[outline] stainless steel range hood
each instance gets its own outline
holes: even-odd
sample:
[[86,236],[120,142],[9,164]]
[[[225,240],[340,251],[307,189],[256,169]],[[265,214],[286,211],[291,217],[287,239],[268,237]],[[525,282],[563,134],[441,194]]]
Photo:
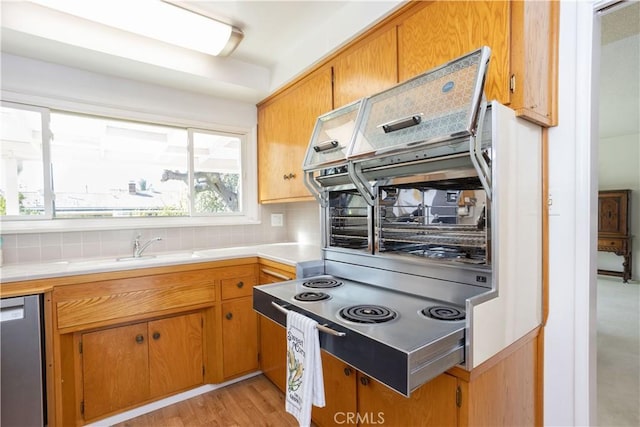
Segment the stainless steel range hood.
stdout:
[[483,47],[387,90],[331,112],[319,117],[303,164],[306,185],[322,206],[327,206],[322,188],[353,184],[372,207],[375,199],[374,183],[377,179],[409,175],[419,167],[435,170],[474,167],[489,197],[491,193],[490,170],[486,157],[482,155],[482,138],[477,138],[485,121],[486,103],[483,99],[483,90],[490,53],[489,47]]

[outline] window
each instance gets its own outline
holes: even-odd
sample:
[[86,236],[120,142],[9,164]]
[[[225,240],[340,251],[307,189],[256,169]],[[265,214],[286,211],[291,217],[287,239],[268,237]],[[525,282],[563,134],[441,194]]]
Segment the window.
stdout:
[[27,219],[33,217],[52,219],[89,219],[151,217],[206,217],[243,214],[243,155],[248,135],[138,122],[30,108],[12,104],[2,104],[2,172],[0,178],[0,213],[7,219]]
[[42,135],[45,124],[46,110],[35,108],[11,108],[2,104],[0,111],[1,146],[0,151],[0,215],[15,218],[41,218],[46,215],[45,208],[45,164],[44,156],[46,152],[43,142],[46,138]]

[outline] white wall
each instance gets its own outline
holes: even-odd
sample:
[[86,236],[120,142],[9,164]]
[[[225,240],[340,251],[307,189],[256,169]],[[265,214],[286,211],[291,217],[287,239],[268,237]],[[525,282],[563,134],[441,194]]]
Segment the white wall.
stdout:
[[545,330],[544,379],[544,424],[551,426],[586,426],[596,423],[595,329],[595,245],[597,205],[595,144],[590,143],[592,135],[598,135],[592,128],[592,95],[593,4],[589,2],[568,2],[562,2],[560,10],[559,79],[559,125],[549,130],[549,185],[554,204],[550,207],[549,230],[549,316]]
[[2,99],[19,102],[27,100],[35,102],[39,105],[48,106],[55,100],[55,107],[73,109],[80,105],[85,113],[102,113],[109,112],[119,116],[125,109],[130,119],[132,114],[141,120],[162,118],[168,123],[206,123],[230,127],[255,128],[257,121],[257,110],[254,104],[216,98],[212,97],[105,75],[23,57],[1,53]]
[[[632,190],[631,202],[631,234],[640,237],[640,134],[632,134],[608,138],[603,138],[599,140],[598,168],[599,190],[609,190],[628,189]],[[598,252],[598,268],[618,271],[622,271],[622,258],[612,253]],[[638,280],[640,276],[640,242],[637,237],[633,240],[632,269],[633,279]]]

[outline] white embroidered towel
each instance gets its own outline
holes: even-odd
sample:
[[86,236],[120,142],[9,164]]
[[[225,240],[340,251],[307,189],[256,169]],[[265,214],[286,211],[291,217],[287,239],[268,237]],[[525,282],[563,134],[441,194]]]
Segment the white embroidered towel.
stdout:
[[286,389],[286,411],[295,416],[301,427],[310,426],[312,405],[324,408],[325,402],[322,366],[319,341],[318,323],[314,320],[290,310],[287,315],[287,366]]

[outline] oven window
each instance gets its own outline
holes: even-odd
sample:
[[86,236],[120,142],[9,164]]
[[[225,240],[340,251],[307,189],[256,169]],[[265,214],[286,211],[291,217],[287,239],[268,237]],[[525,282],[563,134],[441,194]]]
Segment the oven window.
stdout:
[[378,252],[397,253],[418,256],[440,260],[476,264],[487,264],[488,229],[486,217],[487,207],[486,193],[481,189],[456,189],[455,187],[444,189],[431,188],[421,185],[396,187],[390,186],[380,188],[378,199],[379,208],[378,223],[379,235]]
[[371,223],[369,214],[370,208],[362,196],[356,190],[347,190],[343,191],[333,191],[329,193],[328,220],[328,238],[329,246],[341,248],[356,249],[365,251],[369,251],[371,247],[370,242],[370,237]]

